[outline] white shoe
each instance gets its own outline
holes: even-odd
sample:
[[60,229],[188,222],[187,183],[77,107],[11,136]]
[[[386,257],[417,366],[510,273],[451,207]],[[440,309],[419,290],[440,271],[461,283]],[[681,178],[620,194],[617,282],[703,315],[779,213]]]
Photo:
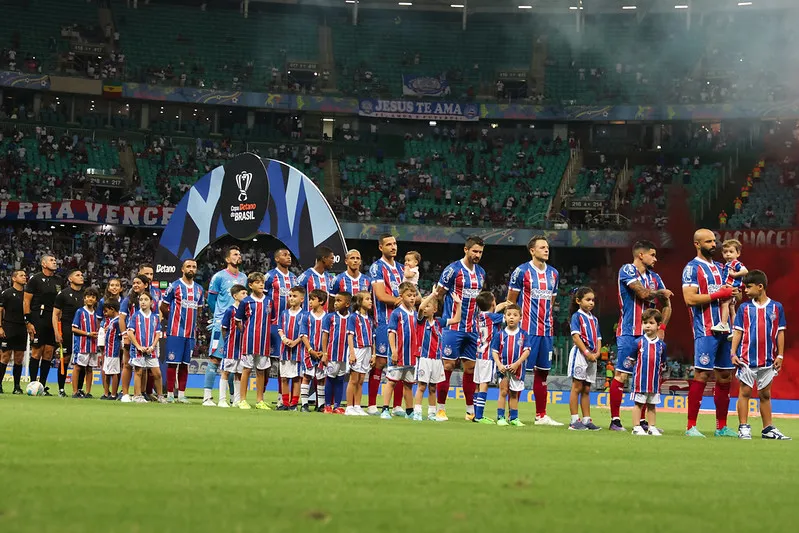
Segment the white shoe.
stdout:
[[396,416],[403,416],[403,418],[406,414],[405,410],[404,409],[400,407],[397,407],[393,409],[393,415]]
[[357,416],[369,416],[363,409],[360,405],[356,405],[358,406],[353,406],[353,408],[355,411]]
[[204,406],[213,407],[217,405],[213,400],[209,398],[203,401],[202,406]]
[[632,431],[631,434],[635,436],[646,436],[648,435],[646,431],[640,426],[635,426]]
[[177,401],[178,403],[187,404],[191,404],[191,402],[188,398],[184,397],[180,398],[178,398]]
[[711,331],[715,332],[716,333],[729,333],[732,331],[731,330],[728,324],[724,323],[719,323],[712,326]]
[[229,408],[231,407],[230,403],[226,400],[220,400],[217,406],[221,408]]
[[549,426],[563,426],[564,424],[556,421],[549,417],[549,415],[545,415],[541,417],[536,417],[534,425]]
[[132,403],[133,400],[131,398],[128,394],[126,394],[122,396],[121,403]]
[[136,396],[133,398],[133,402],[136,403],[147,403],[147,400],[142,396]]
[[657,428],[651,425],[648,431],[648,435],[657,437],[662,436],[662,435],[661,431]]
[[349,406],[345,408],[344,416],[358,416],[353,407]]

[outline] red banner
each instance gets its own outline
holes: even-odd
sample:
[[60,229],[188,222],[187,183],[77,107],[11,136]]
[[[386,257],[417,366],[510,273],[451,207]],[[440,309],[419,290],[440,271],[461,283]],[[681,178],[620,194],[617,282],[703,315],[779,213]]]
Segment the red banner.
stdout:
[[799,230],[793,229],[758,229],[728,230],[714,230],[720,245],[724,240],[733,239],[739,240],[743,246],[758,247],[790,248],[799,244]]

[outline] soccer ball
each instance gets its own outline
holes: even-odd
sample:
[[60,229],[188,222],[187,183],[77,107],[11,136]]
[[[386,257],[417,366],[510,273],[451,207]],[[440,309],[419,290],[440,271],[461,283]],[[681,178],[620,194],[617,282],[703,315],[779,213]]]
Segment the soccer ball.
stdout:
[[26,394],[29,396],[42,396],[44,392],[44,386],[38,381],[31,381],[26,388]]

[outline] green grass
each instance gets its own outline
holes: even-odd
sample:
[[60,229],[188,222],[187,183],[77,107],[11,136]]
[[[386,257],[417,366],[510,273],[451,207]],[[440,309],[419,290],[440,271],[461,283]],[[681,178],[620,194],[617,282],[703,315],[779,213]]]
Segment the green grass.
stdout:
[[[595,434],[532,426],[533,404],[521,404],[521,420],[531,423],[525,428],[500,428],[463,422],[461,402],[450,402],[450,423],[439,423],[294,413],[227,410],[190,405],[136,405],[84,400],[0,396],[0,477],[3,481],[0,532],[226,532],[334,531],[405,532],[428,531],[444,532],[551,531],[678,531],[725,532],[750,530],[755,522],[779,531],[792,524],[799,468],[795,443],[709,438],[697,441],[683,437],[684,414],[660,414],[658,423],[667,433],[660,439],[601,431]],[[799,420],[777,420],[782,431],[799,438]],[[700,429],[712,436],[713,415],[701,415]],[[552,406],[550,413],[562,422],[568,419],[566,406]],[[607,410],[593,413],[599,424],[607,425]],[[495,402],[489,402],[488,415],[495,415]],[[758,437],[760,420],[753,420],[754,433]]]

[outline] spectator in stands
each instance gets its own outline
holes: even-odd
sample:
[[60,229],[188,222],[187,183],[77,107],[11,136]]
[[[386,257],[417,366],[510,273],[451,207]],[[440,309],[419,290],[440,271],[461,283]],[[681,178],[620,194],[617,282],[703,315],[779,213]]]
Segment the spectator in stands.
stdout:
[[742,209],[743,203],[743,202],[740,196],[738,196],[734,201],[734,206],[735,212],[736,214],[740,214]]
[[727,224],[728,216],[725,210],[723,208],[722,211],[718,214],[719,227],[722,229],[726,228]]
[[770,205],[766,207],[764,214],[766,218],[770,221],[773,220],[775,215],[771,205]]

